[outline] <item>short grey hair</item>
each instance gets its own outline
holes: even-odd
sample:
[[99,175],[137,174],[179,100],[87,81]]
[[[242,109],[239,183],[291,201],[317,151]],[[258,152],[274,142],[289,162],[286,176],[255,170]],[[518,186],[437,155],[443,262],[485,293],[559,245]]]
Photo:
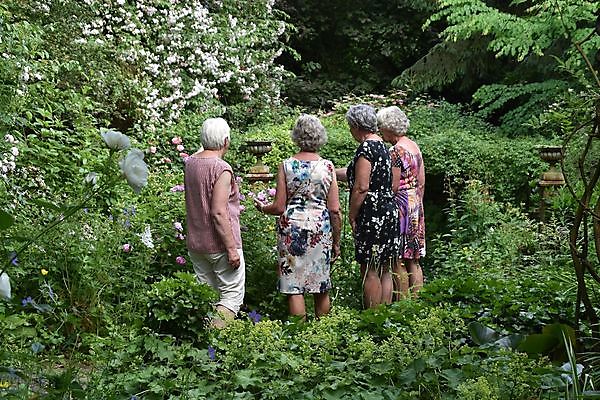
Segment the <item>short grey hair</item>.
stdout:
[[291,133],[291,140],[303,151],[315,152],[328,141],[327,132],[318,118],[312,115],[302,114],[297,120],[295,125]]
[[222,149],[225,145],[225,140],[230,138],[230,128],[227,122],[222,118],[210,118],[205,120],[202,126],[201,133],[201,142],[204,149],[211,150],[217,150]]
[[346,119],[348,123],[351,128],[357,128],[364,131],[375,133],[378,131],[377,124],[377,118],[375,109],[371,106],[364,104],[358,104],[350,107],[346,114]]
[[391,106],[382,109],[377,112],[377,121],[380,129],[386,129],[391,131],[397,136],[404,136],[407,132],[410,125],[410,121],[406,115],[399,107],[395,106]]

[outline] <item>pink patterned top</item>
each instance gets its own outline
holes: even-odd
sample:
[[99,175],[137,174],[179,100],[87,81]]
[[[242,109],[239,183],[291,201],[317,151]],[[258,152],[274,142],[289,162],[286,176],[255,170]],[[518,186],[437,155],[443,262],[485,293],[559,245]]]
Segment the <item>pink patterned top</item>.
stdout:
[[206,158],[191,156],[186,161],[184,178],[185,186],[185,195],[187,219],[187,244],[188,250],[198,253],[207,254],[221,253],[226,251],[223,243],[215,228],[211,215],[211,203],[214,184],[224,171],[229,171],[232,175],[231,190],[228,201],[229,218],[235,243],[238,249],[242,249],[240,226],[240,203],[239,190],[234,178],[231,166],[226,162],[218,157]]

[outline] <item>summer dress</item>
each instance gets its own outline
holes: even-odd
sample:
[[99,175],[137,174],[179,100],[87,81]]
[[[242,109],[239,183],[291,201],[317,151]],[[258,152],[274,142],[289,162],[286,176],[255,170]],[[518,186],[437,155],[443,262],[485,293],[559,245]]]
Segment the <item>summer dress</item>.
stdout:
[[280,274],[279,287],[280,292],[285,294],[324,293],[331,289],[330,266],[332,243],[332,230],[329,213],[327,206],[327,196],[333,179],[334,169],[333,164],[327,160],[307,161],[290,158],[282,162],[284,171],[288,196],[286,210],[278,219],[277,228],[279,261],[278,265]]
[[377,266],[391,262],[391,258],[397,256],[399,243],[398,230],[398,211],[393,198],[392,185],[391,162],[389,151],[382,141],[366,140],[360,144],[356,151],[353,159],[347,169],[347,176],[351,193],[354,186],[356,173],[355,169],[358,158],[363,157],[371,163],[369,190],[356,219],[355,238],[355,258],[360,264],[373,266]]
[[426,255],[425,240],[425,228],[424,211],[422,197],[418,187],[418,178],[419,172],[423,166],[423,160],[420,152],[415,154],[412,153],[397,143],[390,151],[392,159],[392,165],[400,169],[400,185],[399,189],[395,195],[395,200],[399,210],[400,248],[400,257],[407,259],[418,259]]

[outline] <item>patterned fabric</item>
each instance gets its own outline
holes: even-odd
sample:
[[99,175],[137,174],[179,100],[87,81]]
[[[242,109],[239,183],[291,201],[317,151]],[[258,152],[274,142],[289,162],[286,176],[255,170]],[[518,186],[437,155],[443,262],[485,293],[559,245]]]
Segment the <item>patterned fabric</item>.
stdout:
[[421,153],[413,154],[399,144],[397,144],[390,149],[393,167],[400,168],[400,186],[398,191],[395,195],[395,200],[399,210],[399,220],[401,257],[407,259],[418,259],[426,255],[425,240],[425,224],[422,197],[419,191],[417,178],[422,167],[423,162]]
[[355,234],[355,258],[360,264],[377,266],[387,262],[390,258],[398,255],[399,238],[398,233],[398,211],[393,199],[391,167],[391,160],[389,152],[382,141],[366,140],[357,148],[353,159],[347,169],[347,177],[351,192],[354,186],[356,174],[355,167],[359,158],[363,157],[371,163],[371,169],[369,190],[357,216]]
[[277,227],[279,262],[279,291],[285,294],[324,293],[331,289],[330,270],[330,264],[332,245],[332,230],[329,213],[327,206],[327,196],[333,179],[334,169],[333,165],[330,161],[323,159],[316,161],[304,161],[291,158],[283,162],[288,198],[285,212],[278,218]]

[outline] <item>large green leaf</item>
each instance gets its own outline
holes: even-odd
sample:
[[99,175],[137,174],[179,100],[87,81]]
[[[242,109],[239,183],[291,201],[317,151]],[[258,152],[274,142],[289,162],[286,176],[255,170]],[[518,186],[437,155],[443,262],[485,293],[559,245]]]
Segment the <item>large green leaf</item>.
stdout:
[[2,210],[0,210],[0,230],[4,230],[7,229],[13,225],[15,221],[13,217],[9,214],[6,212]]
[[524,340],[525,336],[517,334],[513,334],[506,336],[502,337],[494,342],[494,344],[500,347],[507,348],[515,349],[518,348],[519,344]]
[[547,354],[551,351],[557,346],[561,343],[558,338],[552,335],[544,334],[533,334],[529,335],[519,344],[518,349],[525,352],[529,354]]
[[481,345],[493,342],[499,339],[499,333],[492,329],[476,321],[473,321],[467,325],[472,339],[476,344]]

